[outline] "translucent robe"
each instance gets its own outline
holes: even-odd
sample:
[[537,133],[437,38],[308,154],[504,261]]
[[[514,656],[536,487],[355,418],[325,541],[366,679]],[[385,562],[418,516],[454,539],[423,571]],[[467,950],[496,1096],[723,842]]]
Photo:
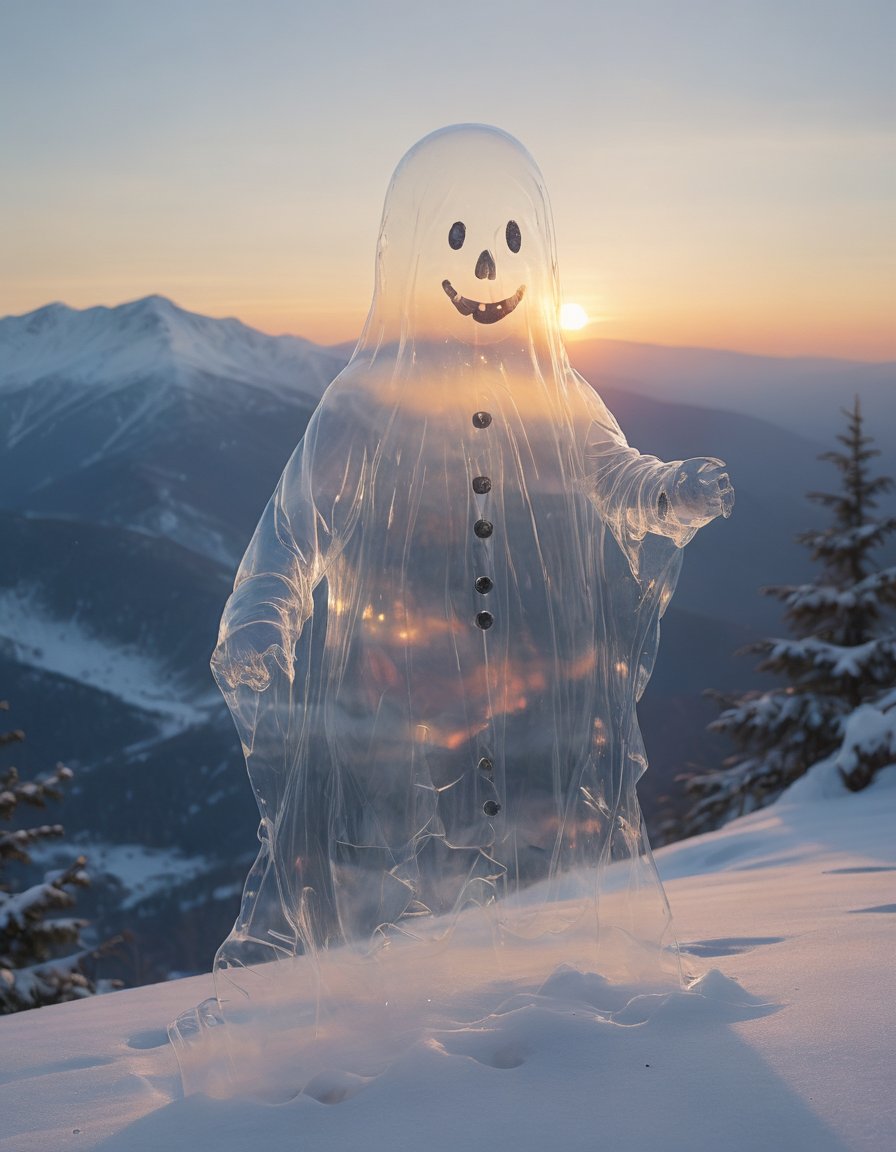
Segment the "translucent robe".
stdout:
[[[647,767],[635,709],[653,668],[661,616],[675,587],[683,547],[701,524],[731,509],[731,488],[718,460],[663,463],[631,448],[596,392],[569,367],[556,322],[559,300],[550,216],[540,174],[521,146],[498,130],[463,126],[428,136],[401,162],[386,200],[372,312],[355,356],[325,394],[258,525],[223,615],[212,667],[238,727],[261,816],[259,856],[247,882],[240,915],[216,962],[216,999],[173,1029],[187,1081],[208,1088],[209,1075],[188,1073],[187,1051],[221,1034],[217,1079],[251,1086],[244,1067],[277,1049],[277,1094],[299,1091],[319,1067],[380,1068],[414,1021],[458,1019],[457,996],[471,938],[488,951],[492,991],[472,997],[466,1015],[481,1013],[521,986],[537,986],[559,962],[621,974],[607,940],[628,940],[623,967],[661,956],[670,918],[642,827],[635,782]],[[366,1003],[376,1041],[354,1040]],[[352,999],[355,1024],[333,1022]]]

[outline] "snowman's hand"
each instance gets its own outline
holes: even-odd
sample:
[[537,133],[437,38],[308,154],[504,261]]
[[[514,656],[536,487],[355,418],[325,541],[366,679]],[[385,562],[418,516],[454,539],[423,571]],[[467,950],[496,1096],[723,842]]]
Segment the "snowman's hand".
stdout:
[[294,677],[292,654],[293,643],[286,643],[279,625],[257,620],[228,631],[224,627],[211,660],[212,672],[230,711],[246,757],[251,756],[255,742],[256,731],[270,703],[263,695],[281,672],[291,684]]
[[212,672],[223,694],[228,698],[237,688],[244,686],[256,693],[264,692],[279,669],[292,682],[293,676],[292,644],[286,640],[279,625],[264,621],[255,621],[230,630],[223,629],[211,661]]
[[696,458],[684,461],[679,465],[672,481],[665,486],[659,497],[658,513],[661,520],[668,520],[685,528],[696,530],[720,515],[726,518],[730,516],[734,503],[734,491],[723,461],[715,458]]

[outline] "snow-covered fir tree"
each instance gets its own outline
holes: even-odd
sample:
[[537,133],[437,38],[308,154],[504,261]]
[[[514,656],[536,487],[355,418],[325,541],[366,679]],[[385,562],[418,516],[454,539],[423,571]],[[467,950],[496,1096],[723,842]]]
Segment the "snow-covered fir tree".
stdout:
[[[75,903],[74,889],[88,883],[84,857],[77,857],[66,868],[47,873],[40,882],[16,891],[9,877],[10,866],[30,864],[32,846],[49,838],[61,837],[65,832],[60,824],[45,824],[29,827],[3,827],[13,820],[19,803],[43,808],[48,799],[60,799],[62,787],[72,778],[72,772],[61,764],[39,780],[24,781],[12,765],[0,771],[0,879],[0,1014],[74,999],[94,993],[96,987],[83,970],[83,963],[94,951],[83,947],[80,935],[86,921],[56,914]],[[24,739],[21,730],[0,731],[0,747],[8,747]],[[6,710],[7,704],[0,700],[0,708]]]
[[875,553],[896,529],[896,517],[876,515],[879,497],[894,486],[889,476],[871,476],[869,462],[879,454],[863,431],[859,397],[851,410],[843,410],[848,429],[837,438],[843,449],[822,454],[840,473],[839,492],[809,492],[808,498],[829,511],[832,520],[826,528],[805,532],[798,537],[818,566],[817,579],[807,584],[766,587],[761,591],[780,600],[793,638],[765,639],[746,650],[762,654],[758,669],[784,677],[785,686],[735,697],[712,693],[724,709],[709,729],[727,735],[739,749],[720,771],[688,777],[685,784],[693,805],[683,820],[685,835],[707,830],[734,816],[768,804],[812,766],[828,760],[836,766],[846,788],[857,791],[867,786],[880,768],[896,760],[896,629],[892,613],[896,602],[896,567],[875,568]]

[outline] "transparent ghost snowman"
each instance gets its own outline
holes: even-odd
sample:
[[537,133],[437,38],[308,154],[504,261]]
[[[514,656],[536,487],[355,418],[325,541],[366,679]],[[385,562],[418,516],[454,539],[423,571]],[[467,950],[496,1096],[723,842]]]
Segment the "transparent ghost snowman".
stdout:
[[328,1070],[373,1076],[424,1030],[477,1019],[565,964],[627,982],[657,980],[669,950],[669,913],[643,829],[635,782],[647,767],[635,709],[654,665],[661,615],[674,589],[684,546],[701,526],[732,509],[733,494],[722,464],[714,458],[665,463],[632,449],[596,392],[570,368],[559,329],[559,293],[552,221],[542,176],[521,144],[495,127],[460,125],[434,132],[401,160],[387,194],[378,245],[374,297],[366,327],[348,366],[327,389],[256,528],[225,610],[211,667],[237,725],[261,816],[259,855],[246,883],[240,914],[215,963],[216,997],[176,1021],[171,1030],[187,1091],[263,1091],[276,1100],[291,1096]]

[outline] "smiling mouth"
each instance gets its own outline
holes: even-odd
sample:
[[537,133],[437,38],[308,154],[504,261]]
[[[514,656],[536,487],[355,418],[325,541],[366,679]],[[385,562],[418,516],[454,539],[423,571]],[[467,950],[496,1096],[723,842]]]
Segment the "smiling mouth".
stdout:
[[442,283],[443,289],[461,315],[470,316],[479,324],[492,324],[502,319],[513,311],[524,296],[526,286],[522,284],[512,296],[498,302],[481,302],[469,299],[461,295],[454,289],[449,280],[445,279]]

